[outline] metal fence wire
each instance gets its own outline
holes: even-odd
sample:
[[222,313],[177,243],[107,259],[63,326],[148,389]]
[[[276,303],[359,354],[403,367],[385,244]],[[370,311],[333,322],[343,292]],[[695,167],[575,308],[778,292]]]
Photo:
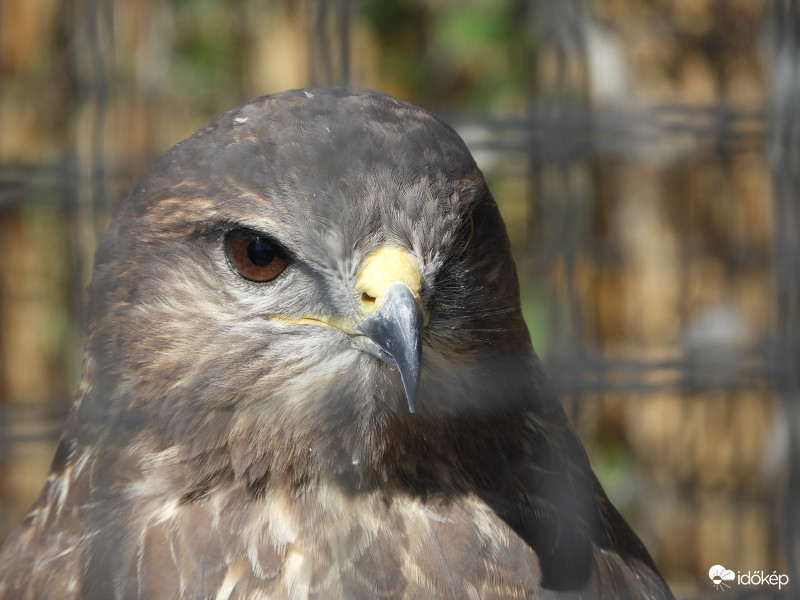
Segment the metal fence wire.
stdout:
[[[800,598],[800,8],[795,0],[755,2],[761,22],[719,1],[683,15],[682,2],[501,1],[515,17],[516,59],[525,67],[525,106],[493,111],[458,101],[465,85],[455,76],[449,93],[435,99],[418,93],[460,132],[479,161],[508,224],[522,283],[526,318],[534,340],[608,493],[641,535],[679,598],[718,598],[706,575],[711,565],[789,574],[790,585],[734,586],[725,598]],[[9,133],[0,145],[0,539],[13,527],[42,484],[78,376],[85,288],[95,246],[122,191],[162,149],[153,130],[158,104],[172,100],[159,82],[165,68],[158,52],[179,52],[190,3],[76,1],[60,8],[49,35],[65,49],[26,82],[26,63],[14,53],[26,12],[4,6],[0,22],[0,119],[39,119],[58,133],[36,154]],[[299,37],[284,39],[301,50],[304,84],[412,88],[370,76],[390,63],[372,0],[241,1],[230,4],[230,50],[239,69],[224,74],[227,93],[192,98],[197,113],[211,116],[257,94],[279,90],[283,71],[270,71],[276,90],[258,88],[265,80],[248,79],[248,64],[267,59],[259,19],[298,24]],[[390,45],[417,48],[430,40],[412,26],[400,36],[402,18],[442,23],[442,2],[387,1],[397,22]],[[648,79],[654,64],[669,72],[670,82],[704,64],[705,73],[684,94],[648,94],[661,84]],[[741,102],[732,90],[741,70],[751,69],[754,93]],[[154,37],[138,41],[134,71],[119,65],[134,35]],[[40,103],[14,114],[31,88],[42,84]],[[435,48],[419,52],[421,72],[436,61]],[[151,30],[128,21],[135,13]],[[657,39],[647,47],[639,29]],[[116,133],[127,118],[132,130]]]

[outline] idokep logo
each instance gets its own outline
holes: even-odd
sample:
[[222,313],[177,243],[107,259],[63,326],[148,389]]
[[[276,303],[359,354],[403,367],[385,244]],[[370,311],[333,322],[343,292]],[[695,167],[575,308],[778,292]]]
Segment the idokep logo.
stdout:
[[744,572],[738,571],[735,573],[721,565],[714,565],[709,570],[709,577],[715,589],[722,591],[732,588],[728,582],[735,582],[739,586],[754,585],[759,586],[766,585],[777,586],[779,590],[789,582],[789,578],[787,574],[778,574],[776,570],[771,573],[766,573],[763,571],[748,571]]

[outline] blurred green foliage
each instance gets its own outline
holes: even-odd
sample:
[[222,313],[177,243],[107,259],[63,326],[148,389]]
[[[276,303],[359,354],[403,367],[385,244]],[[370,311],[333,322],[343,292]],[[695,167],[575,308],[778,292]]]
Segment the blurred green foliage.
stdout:
[[[524,107],[531,88],[538,38],[536,24],[538,2],[522,0],[466,0],[458,2],[435,0],[350,0],[350,10],[355,23],[370,32],[375,45],[370,51],[383,80],[404,91],[409,99],[432,108],[466,108],[483,112],[499,111]],[[271,35],[269,31],[253,32],[247,15],[273,13],[300,14],[299,5],[285,0],[173,0],[158,9],[163,13],[170,53],[166,70],[171,84],[203,112],[243,101],[237,94],[252,93],[243,82],[246,71],[263,68],[247,51],[254,35]],[[361,76],[350,83],[359,86],[374,87],[370,72],[356,70]],[[317,36],[312,27],[313,17],[306,16],[304,36]],[[340,2],[330,2],[327,11],[341,10]],[[351,50],[351,59],[356,66],[361,58]],[[287,56],[273,56],[269,60],[287,60]],[[257,94],[276,90],[255,90]],[[266,26],[280,26],[277,21]]]
[[172,28],[174,33],[171,63],[169,71],[176,90],[183,96],[188,96],[201,111],[216,114],[226,107],[240,103],[244,100],[238,97],[241,87],[244,36],[236,3],[229,0],[174,0],[174,8],[172,16]]
[[499,109],[523,105],[530,87],[530,68],[536,45],[533,24],[536,3],[519,0],[468,0],[460,2],[441,2],[418,0],[363,0],[362,14],[378,38],[380,45],[379,61],[382,70],[390,73],[422,103],[439,105],[446,104],[482,110]]

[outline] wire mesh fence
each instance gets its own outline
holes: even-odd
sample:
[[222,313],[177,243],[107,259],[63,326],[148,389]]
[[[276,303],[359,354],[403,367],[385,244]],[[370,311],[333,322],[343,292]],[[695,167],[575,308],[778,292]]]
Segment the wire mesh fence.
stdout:
[[[797,118],[800,71],[800,20],[796,1],[754,2],[745,7],[712,2],[499,2],[506,23],[481,52],[507,44],[508,50],[486,58],[466,48],[467,65],[443,59],[447,45],[483,43],[473,33],[477,23],[499,23],[496,12],[469,19],[434,2],[307,1],[291,2],[244,0],[206,15],[192,2],[84,2],[70,3],[43,19],[3,7],[3,120],[34,123],[45,139],[33,152],[11,125],[0,145],[0,319],[0,537],[12,526],[40,488],[79,370],[83,302],[93,251],[118,197],[155,155],[219,112],[258,94],[296,85],[352,85],[381,88],[436,110],[456,127],[474,152],[507,221],[522,282],[524,309],[531,333],[605,487],[648,546],[679,597],[717,597],[706,576],[710,565],[789,574],[786,589],[741,585],[730,591],[742,598],[796,597],[800,580],[800,235]],[[22,58],[21,24],[34,17],[53,24],[48,33],[59,53],[37,68]],[[517,74],[517,87],[493,80],[489,92],[480,86],[494,68]],[[201,63],[219,93],[190,78]],[[42,101],[29,107],[25,94],[41,85]],[[187,79],[171,82],[168,62]],[[436,23],[441,40],[422,25]],[[390,67],[410,76],[385,76]],[[222,47],[230,60],[218,66]]]

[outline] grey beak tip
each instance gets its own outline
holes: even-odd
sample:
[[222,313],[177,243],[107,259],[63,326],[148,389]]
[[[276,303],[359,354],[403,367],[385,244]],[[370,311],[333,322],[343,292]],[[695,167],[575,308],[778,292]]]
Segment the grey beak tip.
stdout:
[[[418,385],[417,381],[412,382],[410,386],[406,386],[404,380],[404,389],[406,393],[408,409],[411,414],[415,413],[416,397],[416,393]],[[402,372],[401,375],[402,378]]]
[[400,372],[410,414],[414,412],[419,379],[421,344],[422,313],[416,299],[410,289],[405,284],[398,282],[390,286],[378,311],[364,318],[359,324],[357,330],[369,338],[381,351],[380,357]]

